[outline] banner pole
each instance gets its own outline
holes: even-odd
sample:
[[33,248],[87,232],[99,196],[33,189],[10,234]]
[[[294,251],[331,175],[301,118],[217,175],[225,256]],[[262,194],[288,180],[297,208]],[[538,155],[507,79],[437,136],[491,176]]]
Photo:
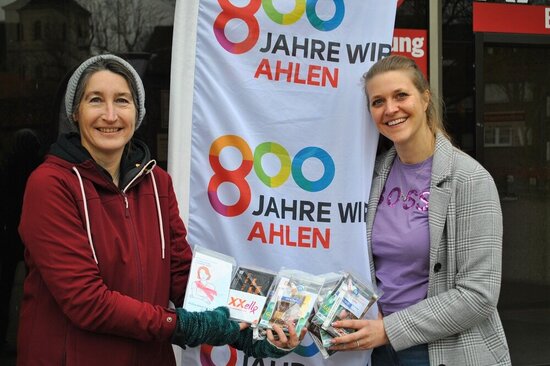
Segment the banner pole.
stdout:
[[196,41],[199,0],[176,1],[176,14],[180,14],[174,21],[173,45],[181,45],[172,49],[169,126],[168,153],[168,170],[172,177],[182,219],[187,225],[189,217],[189,195],[191,160],[191,134],[193,99],[193,92],[195,72]]

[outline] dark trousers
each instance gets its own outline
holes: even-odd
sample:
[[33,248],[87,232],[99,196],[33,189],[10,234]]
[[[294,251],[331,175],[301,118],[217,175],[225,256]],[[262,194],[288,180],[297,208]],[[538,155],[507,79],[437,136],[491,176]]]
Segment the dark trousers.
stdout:
[[391,345],[385,345],[374,349],[372,353],[371,366],[429,366],[429,356],[427,343],[421,345],[417,345],[401,351],[395,351]]

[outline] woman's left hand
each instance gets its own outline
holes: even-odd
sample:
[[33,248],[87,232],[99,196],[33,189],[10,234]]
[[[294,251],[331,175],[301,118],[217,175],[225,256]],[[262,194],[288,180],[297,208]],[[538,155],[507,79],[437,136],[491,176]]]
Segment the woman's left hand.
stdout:
[[[272,326],[273,330],[269,329],[267,331],[267,338],[271,344],[279,348],[286,349],[294,349],[300,344],[304,337],[307,332],[307,328],[303,328],[299,336],[296,332],[295,326],[291,322],[287,323],[288,335],[284,332],[282,327],[275,324]],[[275,339],[274,332],[277,334],[278,339]]]
[[372,349],[379,346],[389,343],[381,316],[376,320],[347,320],[337,321],[333,323],[333,327],[355,329],[356,331],[352,333],[332,339],[333,344],[330,348],[330,350],[346,351],[352,351]]

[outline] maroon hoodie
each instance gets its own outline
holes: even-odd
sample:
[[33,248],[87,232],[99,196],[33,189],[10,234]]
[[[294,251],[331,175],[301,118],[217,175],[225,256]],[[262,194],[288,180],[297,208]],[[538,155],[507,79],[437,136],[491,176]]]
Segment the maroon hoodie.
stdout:
[[170,176],[150,159],[147,147],[137,141],[125,152],[121,169],[121,189],[115,186],[107,172],[97,165],[80,143],[78,135],[72,134],[60,137],[45,161],[30,176],[26,189],[19,232],[26,247],[25,257],[29,272],[25,281],[18,339],[18,365],[78,366],[139,365],[176,365],[170,340],[176,325],[176,314],[168,308],[170,300],[178,306],[182,305],[191,259],[191,251],[186,240],[186,230],[179,214]]

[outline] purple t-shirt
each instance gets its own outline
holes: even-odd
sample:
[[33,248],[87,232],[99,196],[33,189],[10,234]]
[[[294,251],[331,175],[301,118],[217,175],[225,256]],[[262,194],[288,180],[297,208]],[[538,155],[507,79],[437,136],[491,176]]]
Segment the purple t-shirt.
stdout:
[[379,301],[380,308],[384,316],[406,308],[426,298],[427,294],[429,270],[429,251],[430,247],[428,213],[432,157],[418,164],[404,164],[396,157],[379,201],[372,232],[372,248],[377,283],[383,294]]

